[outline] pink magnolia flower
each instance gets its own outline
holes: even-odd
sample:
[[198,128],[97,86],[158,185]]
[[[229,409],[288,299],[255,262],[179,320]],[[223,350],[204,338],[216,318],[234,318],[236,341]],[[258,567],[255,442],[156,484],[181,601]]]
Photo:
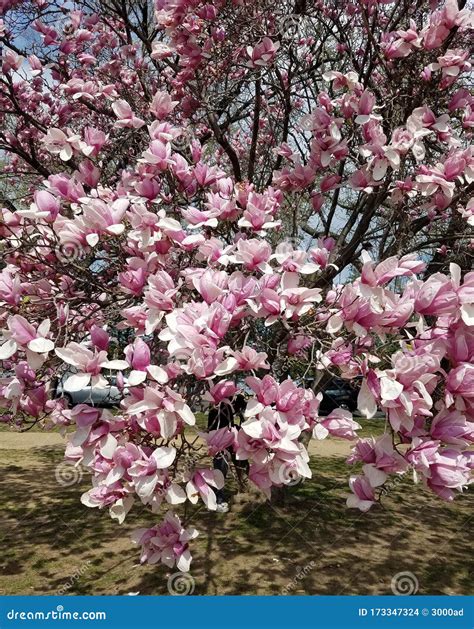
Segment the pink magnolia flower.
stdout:
[[341,181],[341,176],[334,174],[332,175],[328,175],[323,178],[320,184],[320,189],[322,193],[327,192],[336,188]]
[[21,300],[22,290],[20,278],[16,272],[16,268],[11,265],[7,265],[0,273],[0,301],[12,305],[17,305]]
[[161,321],[166,312],[171,312],[174,307],[174,299],[178,291],[170,275],[165,270],[159,270],[156,274],[149,276],[144,302],[148,309],[147,324],[147,333],[151,333]]
[[444,55],[437,58],[437,62],[429,65],[428,68],[432,71],[441,70],[442,78],[440,85],[440,89],[445,89],[454,83],[458,75],[462,72],[469,71],[471,67],[471,63],[468,61],[470,52],[462,50],[448,50]]
[[168,93],[163,91],[157,91],[154,96],[150,107],[150,111],[154,114],[156,118],[160,120],[166,118],[174,109],[178,103],[178,101],[173,101]]
[[459,301],[456,291],[450,278],[441,273],[437,273],[430,276],[421,286],[415,297],[414,307],[416,312],[425,315],[434,315],[439,316],[454,313],[458,307]]
[[433,439],[457,446],[466,447],[474,441],[474,422],[468,420],[468,418],[459,411],[445,411],[438,414],[434,419],[430,428],[430,433]]
[[82,148],[82,152],[88,157],[93,157],[97,156],[106,142],[108,136],[102,131],[98,129],[91,127],[86,127],[84,130],[84,138],[81,146]]
[[20,69],[24,59],[21,55],[19,55],[9,48],[7,48],[3,51],[2,58],[2,69],[5,74],[9,73],[12,70],[18,71]]
[[395,256],[388,258],[379,264],[374,269],[374,264],[368,255],[363,255],[362,259],[364,263],[361,276],[361,281],[372,286],[383,285],[388,283],[396,277],[411,276],[421,272],[426,268],[426,264],[418,259],[415,255],[408,255],[404,256],[399,259]]
[[136,129],[141,127],[145,125],[145,122],[141,119],[135,116],[130,106],[126,101],[119,99],[112,104],[112,109],[114,113],[118,120],[115,122],[114,126],[117,128],[132,128]]
[[287,347],[288,353],[292,355],[296,355],[300,354],[313,345],[313,338],[303,335],[298,335],[288,341]]
[[166,384],[168,381],[168,376],[165,370],[159,366],[151,364],[151,354],[149,346],[142,339],[138,338],[133,343],[127,346],[124,351],[125,356],[128,364],[132,370],[128,376],[126,382],[127,386],[136,386],[144,382],[148,376],[161,384]]
[[466,455],[454,449],[446,449],[439,452],[435,460],[429,469],[429,475],[426,480],[427,485],[431,489],[441,498],[448,501],[452,501],[455,495],[455,491],[461,491],[472,483],[472,475],[470,461]]
[[107,351],[109,346],[110,341],[110,337],[106,330],[98,326],[94,325],[91,329],[90,333],[92,342],[96,348],[100,350]]
[[234,256],[230,259],[238,264],[243,264],[249,271],[253,271],[259,269],[264,272],[270,269],[268,264],[271,254],[271,247],[267,242],[255,239],[244,240],[240,239],[237,244],[237,250]]
[[299,278],[297,273],[293,273],[285,272],[282,277],[282,289],[281,293],[282,305],[282,309],[288,319],[296,316],[300,317],[308,312],[313,308],[313,304],[322,301],[321,289],[317,288],[312,289],[303,287],[298,287]]
[[215,455],[226,450],[232,446],[236,446],[237,436],[237,429],[226,427],[199,434],[207,442],[208,452],[209,456],[215,457]]
[[418,472],[425,476],[429,476],[430,467],[437,459],[440,442],[432,440],[423,440],[419,438],[415,438],[412,443],[412,447],[405,453],[405,458],[414,468]]
[[216,469],[214,470],[200,468],[202,469],[196,469],[189,480],[186,485],[186,491],[188,499],[191,503],[196,504],[200,496],[208,510],[215,511],[217,506],[216,495],[212,488],[218,489],[222,489],[224,485],[224,477],[221,471]]
[[55,348],[56,355],[67,364],[72,366],[77,369],[77,373],[69,376],[64,383],[64,390],[71,392],[78,391],[86,387],[90,384],[93,387],[107,387],[107,381],[101,374],[101,370],[105,368],[115,370],[119,370],[128,368],[128,362],[121,360],[108,360],[106,351],[92,351],[81,344],[75,342],[71,342],[63,348]]
[[377,439],[372,438],[359,439],[352,450],[352,453],[346,461],[350,464],[358,462],[363,462],[369,464],[374,464],[376,468],[387,473],[398,473],[406,471],[407,463],[403,456],[396,451],[393,446],[391,434],[387,432]]
[[410,28],[405,31],[403,30],[399,30],[394,34],[390,34],[391,38],[388,42],[381,44],[386,57],[390,59],[407,57],[411,53],[413,49],[419,49],[422,45],[422,39],[420,35],[417,31],[417,27],[414,20],[410,19]]
[[91,508],[103,508],[109,505],[109,512],[112,518],[117,520],[119,524],[123,523],[127,514],[133,505],[134,497],[130,495],[128,490],[123,487],[118,483],[112,485],[98,484],[81,496],[81,503]]
[[224,271],[215,271],[212,269],[207,269],[200,277],[193,280],[194,285],[205,301],[209,305],[225,294],[228,283],[228,274]]
[[276,247],[275,252],[270,258],[276,260],[280,267],[281,272],[282,271],[294,272],[302,274],[310,274],[319,270],[320,266],[311,262],[307,262],[307,255],[306,251],[293,249],[292,244],[282,243]]
[[320,440],[325,438],[330,434],[335,437],[352,440],[357,438],[357,434],[355,431],[361,429],[361,425],[354,421],[350,412],[341,408],[338,408],[333,411],[325,418],[320,419],[319,423],[316,424],[313,430],[313,437]]
[[72,134],[68,128],[67,135],[61,129],[55,128],[49,128],[46,134],[42,139],[46,149],[50,153],[59,155],[60,159],[64,161],[69,161],[72,157],[75,150],[80,150],[80,145],[81,139],[79,135]]
[[244,346],[241,351],[237,350],[231,350],[229,355],[215,370],[215,375],[226,375],[236,371],[249,371],[263,369],[270,369],[270,365],[267,361],[267,354],[263,352],[259,352],[248,346]]
[[379,470],[374,466],[370,464],[363,465],[364,474],[360,476],[351,476],[349,483],[350,488],[353,494],[348,497],[346,503],[349,508],[357,508],[363,512],[368,511],[377,500],[374,489],[384,484],[387,478],[385,472]]
[[203,399],[207,400],[213,404],[225,403],[229,403],[233,396],[237,393],[238,389],[233,381],[229,380],[222,380],[216,384],[211,387],[209,391],[204,394]]
[[42,218],[48,222],[53,222],[57,217],[60,210],[60,205],[58,200],[49,192],[45,190],[35,192],[34,197],[34,203],[32,203],[29,210],[19,210],[18,213],[26,218]]
[[219,216],[219,210],[213,209],[214,210],[202,211],[198,210],[192,207],[187,208],[189,209],[182,209],[181,212],[183,216],[188,222],[191,229],[194,229],[205,226],[210,227],[218,227],[218,221],[217,216]]
[[151,386],[146,386],[141,397],[138,401],[131,400],[126,409],[127,415],[132,416],[139,415],[138,422],[141,425],[146,426],[147,416],[150,415],[156,419],[157,424],[157,428],[163,438],[168,439],[172,438],[175,434],[180,423],[191,425],[195,424],[195,416],[181,395],[168,387],[164,387],[164,390],[156,385]]
[[469,399],[474,398],[474,364],[470,363],[461,363],[449,372],[446,383],[446,390],[453,396],[458,396]]
[[159,172],[165,171],[171,163],[171,146],[168,142],[164,142],[160,140],[152,140],[148,149],[143,154],[143,162],[153,165]]
[[261,42],[254,47],[248,46],[247,49],[247,53],[250,59],[249,66],[255,68],[269,66],[273,62],[280,45],[278,41],[274,42],[266,36]]
[[139,529],[132,534],[132,541],[142,547],[141,562],[144,563],[155,564],[160,562],[172,569],[175,565],[181,572],[188,572],[192,558],[189,548],[189,541],[197,537],[198,531],[192,527],[185,529],[182,525],[178,516],[170,511],[168,511],[162,523],[149,529]]
[[376,100],[374,94],[368,90],[364,90],[359,100],[358,109],[358,114],[355,120],[355,124],[364,124],[375,118],[374,114],[372,114],[375,104]]
[[25,350],[28,361],[33,367],[39,367],[44,360],[39,357],[35,355],[45,355],[54,349],[55,344],[51,339],[47,338],[49,334],[51,323],[49,319],[44,320],[41,324],[36,327],[31,324],[22,315],[13,315],[8,318],[7,322],[8,330],[3,332],[4,342],[0,347],[0,360],[6,360],[12,357],[20,349]]
[[[127,469],[127,473],[132,483],[137,494],[144,504],[149,504],[154,502],[155,494],[157,487],[163,495],[163,488],[167,486],[163,482],[163,471],[167,470],[176,458],[176,450],[172,447],[163,446],[155,449],[149,456],[140,450]],[[172,491],[171,496],[167,496],[168,502],[177,504],[184,501],[184,496],[177,486],[178,491]],[[113,469],[109,474],[107,478],[107,482],[113,482],[121,477],[123,472],[124,467],[120,466]]]

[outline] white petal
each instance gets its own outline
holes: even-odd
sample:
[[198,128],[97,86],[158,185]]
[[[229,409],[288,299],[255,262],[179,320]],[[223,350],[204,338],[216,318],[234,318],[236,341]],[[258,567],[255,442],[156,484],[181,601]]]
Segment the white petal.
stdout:
[[327,324],[327,328],[326,328],[328,333],[333,334],[337,332],[342,328],[343,324],[343,320],[341,316],[337,315],[332,315],[329,319]]
[[99,235],[95,233],[91,233],[86,236],[86,240],[88,244],[92,247],[94,247],[99,241]]
[[115,224],[108,227],[107,227],[106,231],[111,234],[115,235],[119,235],[124,232],[125,228],[125,225],[121,224]]
[[169,379],[166,371],[162,368],[158,366],[154,365],[150,365],[147,367],[147,371],[151,376],[152,378],[161,384],[167,383]]
[[55,348],[55,354],[65,362],[73,366],[77,367],[81,366],[80,365],[79,361],[74,357],[75,353],[71,350],[66,348]]
[[192,558],[189,550],[185,550],[181,555],[178,560],[176,564],[177,568],[182,572],[188,572],[190,567],[191,561]]
[[381,485],[386,481],[387,477],[386,473],[378,469],[374,466],[370,464],[365,464],[363,468],[364,473],[368,479],[372,487],[377,487]]
[[474,326],[474,304],[464,304],[462,305],[461,306],[461,313],[462,319],[467,326]]
[[313,438],[320,440],[324,439],[329,435],[329,431],[321,424],[316,424],[313,429]]
[[181,486],[176,483],[172,483],[168,489],[166,496],[166,501],[170,504],[178,504],[182,503],[186,501],[186,494],[184,490]]
[[105,485],[110,485],[116,482],[122,478],[124,472],[124,468],[120,466],[119,466],[112,468],[108,474],[105,480]]
[[181,409],[176,409],[177,414],[178,413],[185,423],[192,426],[195,425],[196,420],[194,415],[190,407],[186,404],[185,403]]
[[263,429],[262,422],[258,420],[248,420],[242,424],[242,430],[250,437],[258,439],[262,437],[263,433]]
[[79,373],[71,376],[65,381],[64,386],[64,390],[67,392],[74,392],[79,391],[83,389],[89,385],[91,377],[91,375],[86,373]]
[[126,496],[118,501],[110,507],[109,512],[112,519],[116,519],[120,525],[122,524],[126,516],[130,510],[133,504],[134,500],[134,496]]
[[115,370],[120,370],[127,369],[129,366],[128,362],[124,360],[113,360],[109,361],[105,361],[99,365],[103,368],[105,368]]
[[217,375],[226,375],[231,373],[237,369],[238,363],[237,359],[233,357],[229,357],[218,365],[214,372]]
[[114,453],[118,443],[116,438],[110,433],[105,437],[105,442],[101,445],[100,452],[103,457],[108,459],[112,459]]
[[245,417],[252,417],[256,415],[261,412],[265,408],[263,404],[259,402],[256,398],[251,398],[248,402],[244,412]]
[[164,469],[169,467],[173,462],[176,456],[176,452],[175,448],[171,447],[159,447],[153,452],[151,456],[156,461],[157,469]]
[[360,500],[356,495],[352,495],[347,498],[346,506],[350,508],[358,508],[360,511],[367,512],[374,503],[371,501],[364,500]]
[[13,356],[17,350],[17,346],[16,342],[10,339],[0,346],[0,360],[6,360]]
[[381,392],[381,396],[383,400],[394,400],[399,397],[403,390],[403,385],[397,381],[387,377],[383,376],[380,379]]
[[46,353],[54,349],[54,342],[48,339],[40,337],[30,341],[28,344],[28,348],[32,351],[38,353]]
[[140,384],[146,380],[146,372],[143,371],[133,370],[130,374],[127,379],[127,382],[128,386],[136,386]]
[[372,418],[377,411],[377,406],[376,401],[374,396],[368,387],[367,382],[364,380],[362,383],[358,396],[357,405],[358,410],[367,418]]

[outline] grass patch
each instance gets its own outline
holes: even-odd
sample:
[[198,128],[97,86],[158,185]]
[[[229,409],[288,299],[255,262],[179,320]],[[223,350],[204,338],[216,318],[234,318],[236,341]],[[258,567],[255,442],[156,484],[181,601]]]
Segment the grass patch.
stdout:
[[[419,594],[472,594],[473,570],[469,530],[472,520],[472,493],[461,494],[454,503],[443,503],[429,492],[406,478],[384,498],[384,503],[365,514],[346,508],[347,481],[351,471],[342,458],[318,456],[311,459],[313,478],[289,489],[284,505],[271,504],[253,489],[235,496],[236,483],[230,477],[227,488],[231,495],[231,511],[226,514],[210,513],[200,504],[188,511],[187,522],[200,530],[200,536],[193,542],[195,594],[390,594],[391,578],[400,571],[412,571],[419,580]],[[138,566],[138,549],[129,542],[132,529],[153,524],[160,519],[136,504],[122,526],[109,519],[108,513],[83,507],[79,496],[90,487],[90,477],[85,472],[78,483],[66,487],[57,484],[54,468],[62,461],[62,447],[45,447],[26,450],[0,451],[0,501],[3,507],[0,519],[0,594],[121,594],[138,591],[142,594],[167,594],[167,574],[174,573],[163,566]]]

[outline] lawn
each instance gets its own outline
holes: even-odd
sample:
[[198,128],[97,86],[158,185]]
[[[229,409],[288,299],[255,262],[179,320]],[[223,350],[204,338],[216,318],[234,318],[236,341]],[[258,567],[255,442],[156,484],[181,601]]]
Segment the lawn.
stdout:
[[[397,573],[411,571],[419,581],[419,594],[472,594],[473,570],[469,532],[472,524],[473,492],[462,495],[452,504],[442,502],[407,478],[398,484],[384,499],[384,505],[364,514],[345,507],[349,471],[337,447],[334,456],[323,456],[325,446],[320,445],[311,459],[313,478],[290,489],[285,506],[275,507],[255,491],[237,495],[228,514],[211,513],[198,506],[190,513],[190,522],[202,532],[194,542],[192,574],[195,580],[194,594],[391,594],[390,582]],[[34,447],[34,433],[30,433],[28,449],[0,449],[0,501],[2,508],[0,519],[0,594],[125,594],[133,591],[142,594],[167,594],[168,568],[138,565],[138,549],[128,541],[130,530],[153,524],[153,516],[137,505],[122,526],[111,520],[107,513],[86,508],[79,502],[80,494],[90,486],[86,472],[80,481],[67,487],[59,485],[55,478],[55,468],[62,460],[62,448],[58,446]],[[373,420],[372,424],[364,424],[364,433],[379,432],[384,420]]]

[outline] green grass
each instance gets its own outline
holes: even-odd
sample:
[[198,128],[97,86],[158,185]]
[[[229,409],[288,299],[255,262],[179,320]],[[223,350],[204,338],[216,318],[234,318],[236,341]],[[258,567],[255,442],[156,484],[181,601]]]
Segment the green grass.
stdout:
[[[414,572],[420,584],[419,594],[472,594],[472,572],[470,531],[472,520],[472,493],[459,496],[454,503],[444,503],[407,477],[384,498],[383,504],[365,514],[346,508],[347,480],[353,471],[338,457],[312,457],[311,462],[313,478],[288,489],[283,505],[271,504],[254,490],[236,496],[236,483],[229,477],[227,486],[232,510],[226,514],[210,513],[200,503],[187,512],[187,523],[197,527],[201,534],[192,544],[195,594],[278,594],[282,592],[318,594],[390,594],[390,581],[395,574],[406,570]],[[120,525],[110,519],[107,512],[86,508],[80,502],[80,495],[90,487],[90,478],[85,472],[79,483],[64,488],[55,481],[55,468],[62,460],[62,448],[51,447],[1,451],[0,476],[0,501],[3,507],[0,519],[0,594],[50,594],[61,591],[73,594],[121,594],[138,591],[142,594],[167,594],[167,569],[161,566],[138,566],[138,549],[129,542],[130,532],[136,527],[154,525],[160,518],[136,504],[125,523]]]

